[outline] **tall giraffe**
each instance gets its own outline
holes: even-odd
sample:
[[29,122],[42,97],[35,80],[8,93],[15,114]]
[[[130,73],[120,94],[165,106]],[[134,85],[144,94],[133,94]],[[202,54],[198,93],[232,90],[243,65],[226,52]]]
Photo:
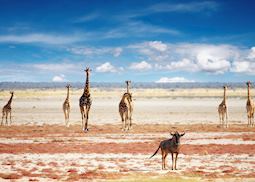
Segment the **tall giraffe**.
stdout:
[[132,93],[130,93],[130,88],[131,82],[132,81],[128,80],[126,82],[125,80],[127,87],[127,93],[130,94],[129,105],[129,112],[130,116],[129,114],[130,120],[130,128],[132,128],[132,121],[133,107]]
[[130,129],[130,123],[128,123],[128,121],[131,122],[130,117],[130,101],[132,101],[132,97],[131,94],[127,93],[125,93],[122,97],[122,98],[119,104],[119,113],[121,117],[122,123],[122,131],[125,131]]
[[10,125],[12,121],[11,118],[11,114],[12,110],[11,105],[14,93],[15,92],[10,92],[11,96],[9,100],[5,106],[3,107],[2,112],[2,118],[1,125],[3,125],[3,120],[5,116],[6,120],[6,125],[8,125],[8,124],[7,117],[8,119],[8,114],[10,114],[10,123],[9,123]]
[[71,86],[70,84],[67,84],[66,89],[67,87],[67,96],[63,104],[63,110],[65,118],[65,123],[66,127],[69,127],[69,121],[70,107],[69,95],[69,91]]
[[228,110],[226,102],[226,94],[227,86],[223,86],[224,91],[223,100],[219,106],[218,105],[218,109],[220,124],[222,127],[226,127],[227,129],[228,125]]
[[82,130],[85,132],[89,131],[88,130],[88,125],[89,113],[92,102],[92,101],[90,97],[90,88],[89,77],[91,70],[88,66],[84,71],[86,72],[86,81],[83,94],[80,98],[79,103],[81,113],[82,117]]
[[250,93],[251,82],[249,81],[245,84],[247,84],[247,93],[248,91],[247,100],[246,106],[248,121],[248,127],[251,126],[251,128],[254,124],[254,104],[252,99]]

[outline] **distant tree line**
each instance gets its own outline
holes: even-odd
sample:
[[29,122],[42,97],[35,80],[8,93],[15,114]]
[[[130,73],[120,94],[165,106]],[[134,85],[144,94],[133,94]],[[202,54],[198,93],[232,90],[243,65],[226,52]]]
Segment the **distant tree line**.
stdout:
[[[192,88],[220,88],[224,85],[228,85],[231,89],[238,88],[246,88],[246,87],[245,83],[241,82],[240,83],[236,82],[232,83],[209,82],[205,82],[183,83],[165,83],[143,82],[132,82],[132,88],[161,88],[165,89]],[[5,82],[0,82],[0,90],[22,89],[52,89],[63,88],[66,86],[67,82]],[[91,85],[92,88],[103,88],[107,89],[114,88],[125,88],[125,83],[109,82],[92,82]],[[71,84],[73,88],[75,88],[80,89],[84,87],[84,83],[82,82],[68,82],[69,83]]]

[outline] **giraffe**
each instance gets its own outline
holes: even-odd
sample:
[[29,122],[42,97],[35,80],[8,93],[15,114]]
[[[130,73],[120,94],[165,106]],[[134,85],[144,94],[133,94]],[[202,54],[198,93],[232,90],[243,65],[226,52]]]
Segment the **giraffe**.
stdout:
[[126,93],[130,94],[130,98],[132,99],[129,99],[129,110],[130,124],[130,128],[132,128],[132,121],[133,107],[132,93],[130,93],[130,88],[129,88],[131,84],[131,82],[132,81],[129,80],[125,81],[125,82],[127,86],[127,92]]
[[89,77],[91,70],[88,66],[84,71],[86,72],[86,81],[83,94],[80,98],[79,103],[82,119],[82,130],[85,132],[89,131],[88,130],[88,125],[89,113],[92,102],[91,98],[90,97],[90,88]]
[[247,91],[248,93],[246,106],[248,121],[248,127],[251,126],[251,128],[254,124],[254,104],[252,99],[250,93],[251,82],[249,81],[245,84],[247,84]]
[[69,127],[69,121],[70,107],[69,95],[69,91],[71,86],[70,84],[67,84],[66,89],[67,87],[67,96],[63,104],[63,110],[65,118],[65,123],[66,127]]
[[12,92],[10,92],[11,96],[9,100],[5,106],[3,107],[2,112],[2,118],[1,125],[3,125],[3,120],[5,116],[6,121],[6,125],[8,125],[8,120],[7,122],[8,114],[10,114],[10,123],[9,123],[10,125],[12,121],[11,118],[11,112],[12,110],[11,105],[14,93],[15,92],[10,91]]
[[218,107],[218,111],[219,115],[220,124],[222,127],[226,127],[227,129],[228,125],[228,110],[226,102],[226,94],[227,86],[223,86],[224,91],[223,100]]
[[130,129],[130,123],[127,123],[129,119],[129,122],[131,122],[130,115],[130,101],[132,101],[132,97],[131,94],[127,93],[125,93],[122,97],[122,98],[119,104],[119,113],[121,117],[122,123],[122,131],[125,131]]

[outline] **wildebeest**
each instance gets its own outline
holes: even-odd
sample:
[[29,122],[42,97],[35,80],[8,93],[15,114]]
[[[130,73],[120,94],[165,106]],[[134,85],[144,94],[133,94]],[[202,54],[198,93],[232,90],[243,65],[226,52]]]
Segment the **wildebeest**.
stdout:
[[[157,154],[158,150],[161,149],[162,159],[162,169],[166,169],[166,158],[169,152],[172,156],[172,170],[175,169],[176,171],[176,163],[179,152],[180,146],[180,139],[183,135],[184,137],[185,132],[181,134],[180,135],[177,131],[174,133],[170,133],[172,136],[172,138],[165,140],[160,142],[160,144],[158,148],[155,152],[150,158]],[[174,158],[174,152],[176,154],[175,161]],[[175,168],[174,166],[175,163]]]

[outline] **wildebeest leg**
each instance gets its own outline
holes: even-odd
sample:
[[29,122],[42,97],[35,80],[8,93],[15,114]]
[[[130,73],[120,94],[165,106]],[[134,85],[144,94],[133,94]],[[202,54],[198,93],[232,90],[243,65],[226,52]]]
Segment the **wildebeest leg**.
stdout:
[[172,159],[172,169],[173,171],[174,161],[174,157],[173,153],[171,153]]
[[162,171],[164,168],[164,159],[165,153],[161,148],[162,161]]
[[178,153],[176,153],[175,162],[175,170],[177,170],[176,166],[177,162]]
[[165,153],[164,160],[164,169],[166,169],[166,160],[168,153]]

